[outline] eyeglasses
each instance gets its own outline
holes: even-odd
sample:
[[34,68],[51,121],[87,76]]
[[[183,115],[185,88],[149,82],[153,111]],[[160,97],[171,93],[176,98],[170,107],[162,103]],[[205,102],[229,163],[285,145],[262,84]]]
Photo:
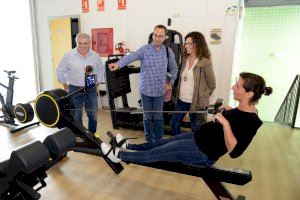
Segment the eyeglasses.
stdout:
[[195,43],[189,42],[184,42],[184,46],[193,46],[194,44]]
[[153,34],[152,38],[153,36],[153,38],[164,39],[166,38],[166,36]]

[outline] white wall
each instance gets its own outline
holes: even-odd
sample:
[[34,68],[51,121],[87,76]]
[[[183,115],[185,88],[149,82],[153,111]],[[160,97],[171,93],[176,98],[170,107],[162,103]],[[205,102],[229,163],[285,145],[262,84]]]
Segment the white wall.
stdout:
[[44,0],[36,0],[36,9],[37,31],[38,41],[40,61],[39,65],[41,72],[41,79],[42,83],[41,84],[42,90],[54,89],[53,74],[51,50],[50,31],[50,26],[49,19],[60,16],[69,16],[73,15],[75,16],[80,14],[81,10],[81,0],[50,0],[52,1]]
[[[0,82],[8,87],[8,79],[7,74],[2,71],[6,70],[9,71],[13,70],[17,71],[15,75],[20,79],[15,80],[14,91],[14,96],[13,103],[25,103],[32,100],[36,97],[37,91],[35,79],[34,57],[33,42],[32,37],[30,9],[29,0],[23,0],[19,1],[4,1],[0,3],[3,9],[0,13],[0,19],[1,29],[0,33],[1,43],[0,56],[1,54],[0,65]],[[7,90],[0,86],[0,92],[5,98]]]
[[[225,12],[228,6],[238,5],[238,0],[192,0],[188,1],[178,0],[154,0],[150,1],[144,0],[133,0],[127,1],[127,10],[121,11],[117,10],[117,1],[105,1],[105,12],[100,12],[96,11],[96,0],[90,0],[90,13],[85,14],[81,13],[81,0],[36,0],[37,17],[40,53],[40,66],[42,73],[42,87],[44,90],[53,88],[53,74],[51,60],[51,50],[50,39],[49,19],[57,16],[80,15],[81,32],[91,33],[91,28],[106,28],[110,27],[114,28],[114,43],[124,41],[129,48],[134,51],[141,46],[147,43],[149,34],[153,31],[153,27],[158,24],[162,24],[167,25],[167,18],[172,18],[172,24],[170,28],[178,31],[184,36],[191,31],[199,31],[203,33],[209,44],[209,38],[210,30],[216,28],[222,29],[222,40],[220,45],[209,45],[212,54],[214,67],[217,83],[217,88],[211,99],[212,102],[219,98],[223,98],[228,102],[230,87],[235,33],[235,28],[237,20],[237,13],[229,14]],[[129,102],[130,106],[137,106],[137,100],[139,99],[138,88],[138,80],[139,75],[131,75],[131,80],[132,94],[129,95]],[[104,62],[107,59],[103,58]]]
[[[231,85],[234,85],[236,82],[239,76],[240,71],[239,70],[240,63],[241,45],[242,34],[243,26],[243,21],[245,9],[244,4],[244,0],[239,0],[239,13],[236,25],[235,38],[234,51],[232,68],[231,79]],[[230,107],[234,107],[238,106],[238,102],[233,99],[233,93],[231,92],[229,96],[229,101],[228,105],[232,106]]]

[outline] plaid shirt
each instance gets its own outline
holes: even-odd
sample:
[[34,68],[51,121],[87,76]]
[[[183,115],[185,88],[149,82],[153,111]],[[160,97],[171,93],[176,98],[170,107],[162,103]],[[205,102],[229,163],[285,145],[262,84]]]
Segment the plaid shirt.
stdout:
[[[134,61],[139,60],[141,61],[141,69],[140,92],[145,95],[153,97],[163,96],[165,93],[166,78],[167,70],[167,59],[166,48],[163,44],[158,51],[154,46],[153,43],[140,47],[136,52],[135,52],[126,56],[117,62],[120,68],[124,67]],[[169,48],[169,67],[170,73],[172,77],[171,81],[172,86],[177,77],[178,68],[175,60],[175,56],[172,50]]]

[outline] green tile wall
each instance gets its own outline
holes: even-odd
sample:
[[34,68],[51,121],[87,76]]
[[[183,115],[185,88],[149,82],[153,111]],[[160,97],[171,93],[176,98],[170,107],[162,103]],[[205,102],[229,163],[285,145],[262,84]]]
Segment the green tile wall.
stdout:
[[266,79],[267,85],[273,87],[274,93],[268,97],[264,96],[259,103],[258,108],[260,117],[265,121],[273,121],[276,114],[280,106],[296,75],[296,74],[300,74],[300,6],[283,6],[281,7],[247,8],[245,11],[242,38],[239,71],[247,71],[257,73],[261,75]]

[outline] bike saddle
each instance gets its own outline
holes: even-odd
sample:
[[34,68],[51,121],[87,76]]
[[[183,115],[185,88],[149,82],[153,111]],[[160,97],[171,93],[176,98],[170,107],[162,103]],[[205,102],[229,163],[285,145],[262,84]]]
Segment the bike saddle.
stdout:
[[17,72],[15,70],[11,71],[4,70],[4,73],[5,71],[8,75],[15,74]]

